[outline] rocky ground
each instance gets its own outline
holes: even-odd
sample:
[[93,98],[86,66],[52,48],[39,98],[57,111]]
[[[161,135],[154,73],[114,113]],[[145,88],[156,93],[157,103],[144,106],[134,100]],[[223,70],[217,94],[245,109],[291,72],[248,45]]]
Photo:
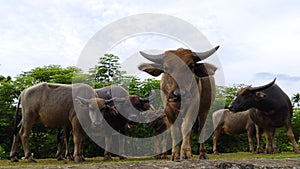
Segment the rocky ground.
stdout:
[[296,169],[300,169],[300,158],[294,158],[272,159],[267,159],[259,158],[257,159],[250,159],[228,160],[193,160],[178,162],[173,162],[169,160],[148,161],[128,162],[121,162],[109,164],[110,163],[100,164],[90,164],[58,166],[46,166],[32,167],[29,169],[103,169],[161,169],[190,169],[207,168],[216,169],[214,168],[231,169],[273,169],[285,168]]

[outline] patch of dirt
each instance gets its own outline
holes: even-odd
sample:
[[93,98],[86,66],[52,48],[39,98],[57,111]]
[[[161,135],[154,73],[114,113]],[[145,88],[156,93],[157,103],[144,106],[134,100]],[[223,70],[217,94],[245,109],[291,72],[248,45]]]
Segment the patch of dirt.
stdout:
[[51,166],[35,167],[31,167],[31,169],[202,169],[200,168],[216,169],[220,168],[221,169],[282,169],[280,168],[289,169],[300,169],[300,158],[295,158],[273,159],[266,159],[261,158],[257,159],[252,159],[230,160],[190,160],[178,162],[174,162],[169,160],[147,161],[131,162],[120,162],[112,164],[86,164],[70,166]]

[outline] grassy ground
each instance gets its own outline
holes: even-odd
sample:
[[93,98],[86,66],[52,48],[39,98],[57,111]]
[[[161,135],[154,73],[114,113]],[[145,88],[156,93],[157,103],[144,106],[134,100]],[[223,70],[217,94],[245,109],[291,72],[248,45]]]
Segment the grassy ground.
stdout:
[[[55,159],[37,159],[38,163],[29,163],[25,160],[21,160],[17,163],[13,163],[8,160],[0,160],[0,168],[17,168],[45,166],[75,166],[85,164],[106,164],[127,163],[139,163],[145,161],[149,162],[150,161],[156,161],[154,158],[150,157],[135,157],[137,158],[131,157],[126,160],[119,161],[118,158],[114,158],[113,161],[106,161],[104,162],[102,157],[98,157],[94,158],[86,158],[86,162],[80,163],[76,163],[72,161],[58,161]],[[209,155],[210,160],[227,159],[251,159],[256,158],[260,159],[261,158],[271,159],[278,158],[276,159],[285,158],[300,158],[300,154],[296,154],[292,152],[285,152],[277,154],[255,154],[244,152],[240,152],[238,153],[226,153],[218,155],[210,154]],[[198,159],[198,156],[194,156],[193,159]]]

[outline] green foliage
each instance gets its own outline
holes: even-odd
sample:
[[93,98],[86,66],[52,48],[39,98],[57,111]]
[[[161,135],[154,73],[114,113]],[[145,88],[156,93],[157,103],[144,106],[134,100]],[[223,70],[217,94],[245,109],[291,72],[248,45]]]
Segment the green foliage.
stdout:
[[2,159],[6,159],[6,154],[4,149],[0,144],[0,161]]
[[91,74],[92,79],[94,83],[95,88],[101,88],[106,86],[120,84],[122,80],[122,74],[124,74],[125,73],[120,70],[121,68],[119,61],[119,57],[115,55],[111,54],[105,54],[104,56],[99,58],[98,66],[97,64],[95,67],[90,69],[89,73]]
[[[156,90],[156,99],[152,103],[156,109],[163,108],[160,96],[160,80],[152,79],[146,79],[142,80],[137,77],[127,76],[121,69],[118,56],[111,54],[107,54],[100,58],[98,64],[93,68],[91,68],[89,74],[82,74],[80,69],[76,67],[71,67],[63,68],[58,65],[52,65],[35,68],[27,72],[23,72],[14,79],[10,77],[0,76],[0,159],[8,157],[12,140],[13,122],[16,102],[18,97],[22,90],[37,83],[44,82],[69,84],[74,83],[86,83],[96,88],[99,88],[110,85],[120,85],[129,91],[130,94],[148,98],[151,90]],[[61,128],[45,128],[42,124],[38,123],[34,125],[30,139],[30,146],[35,158],[45,158],[54,157],[56,150],[56,139],[57,131]],[[218,143],[218,148],[220,152],[229,152],[248,151],[248,142],[246,134],[230,136],[221,133]],[[238,90],[246,85],[241,84],[229,87],[221,86],[217,86],[216,98],[211,110],[210,114],[215,111],[222,108],[227,108],[233,100]],[[283,151],[291,151],[292,147],[284,129],[278,129],[276,133],[276,142],[279,149]],[[86,157],[103,156],[103,149],[93,143],[90,139],[86,139],[84,153]],[[139,128],[130,130],[125,134],[138,138],[148,137],[152,136],[152,130],[148,128],[143,124],[139,124]],[[300,108],[295,108],[292,120],[292,125],[295,137],[299,143],[300,135]],[[194,134],[192,141],[192,150],[194,154],[198,154],[198,137]],[[212,153],[212,138],[210,137],[206,142],[206,148],[209,153]],[[299,92],[292,97],[293,106],[297,107],[299,103]],[[135,147],[134,142],[126,142],[127,148],[134,148],[138,151],[143,149],[143,147]],[[152,141],[143,146],[153,146]],[[71,140],[71,150],[73,150],[73,144]],[[112,139],[117,139],[114,135]],[[23,153],[21,148],[20,155]],[[211,120],[210,116],[207,120]]]
[[292,100],[293,106],[295,106],[300,107],[300,93],[297,93],[292,96]]
[[0,127],[0,138],[1,142],[0,147],[1,147],[0,152],[0,156],[1,158],[8,157],[4,155],[4,154],[9,151],[11,143],[12,130],[14,113],[15,106],[14,108],[15,99],[16,99],[18,95],[13,83],[12,79],[10,77],[6,77],[0,76]]

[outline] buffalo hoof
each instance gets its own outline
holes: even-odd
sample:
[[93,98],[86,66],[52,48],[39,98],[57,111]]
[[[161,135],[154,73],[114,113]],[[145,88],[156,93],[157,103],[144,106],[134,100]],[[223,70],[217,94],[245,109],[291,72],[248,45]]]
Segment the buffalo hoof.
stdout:
[[158,160],[159,159],[161,159],[161,155],[159,154],[160,155],[155,155],[154,158]]
[[36,163],[37,161],[32,158],[33,157],[28,157],[27,161],[31,163]]
[[200,154],[199,159],[204,160],[206,160],[210,158],[206,155],[208,154]]
[[74,159],[72,155],[68,155],[64,158],[69,161],[74,161]]
[[81,162],[85,161],[84,158],[79,156],[75,156],[74,159],[74,161],[78,163]]
[[264,152],[263,148],[258,148],[256,151],[257,155],[258,154],[264,153]]
[[161,154],[161,159],[168,159],[167,154],[166,152]]
[[16,157],[11,157],[11,162],[19,162],[18,158],[15,156]]
[[111,156],[105,156],[103,160],[106,161],[112,161],[113,160]]
[[128,158],[124,155],[123,155],[119,156],[119,158],[120,160],[124,160]]
[[56,157],[57,161],[61,161],[65,159],[60,155],[61,156]]
[[172,157],[171,160],[176,162],[180,162],[181,160],[180,161],[180,157],[179,153],[172,153]]
[[212,152],[216,155],[219,155],[219,152],[217,151]]
[[276,147],[273,151],[273,153],[281,153],[281,151],[277,148]]

